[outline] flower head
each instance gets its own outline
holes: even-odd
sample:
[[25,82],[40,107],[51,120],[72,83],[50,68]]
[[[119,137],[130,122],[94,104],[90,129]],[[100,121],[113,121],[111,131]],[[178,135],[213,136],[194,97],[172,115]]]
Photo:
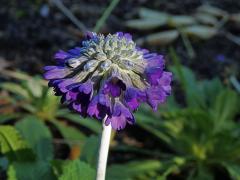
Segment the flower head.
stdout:
[[79,113],[80,115],[93,117],[98,119],[102,119],[107,116],[105,124],[110,125],[117,130],[123,129],[128,124],[132,124],[135,122],[133,113],[139,106],[142,102],[146,102],[155,110],[157,110],[158,105],[164,102],[171,91],[171,73],[164,71],[164,57],[155,53],[150,53],[148,50],[137,47],[133,41],[131,35],[127,33],[118,32],[112,35],[110,34],[106,36],[93,33],[87,33],[87,40],[82,42],[82,47],[77,47],[66,52],[61,50],[54,55],[57,62],[57,66],[46,66],[44,75],[45,79],[49,80],[49,86],[54,88],[55,94],[62,97],[61,101],[69,106],[69,108]]

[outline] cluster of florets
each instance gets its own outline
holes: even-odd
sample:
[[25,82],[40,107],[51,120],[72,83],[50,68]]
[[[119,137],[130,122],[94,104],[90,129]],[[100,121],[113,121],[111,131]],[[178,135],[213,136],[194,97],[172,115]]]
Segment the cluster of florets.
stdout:
[[170,85],[172,73],[164,71],[164,61],[163,56],[155,53],[150,53],[148,50],[137,47],[133,41],[131,35],[120,32],[105,36],[101,34],[87,33],[87,40],[82,42],[82,47],[77,47],[66,52],[60,50],[54,55],[57,62],[57,66],[46,66],[44,76],[49,82],[49,86],[53,87],[56,95],[62,96],[61,101],[69,106],[69,108],[77,112],[84,117],[88,116],[96,118],[100,120],[106,118],[105,125],[111,125],[113,129],[119,130],[124,128],[127,124],[133,124],[135,121],[133,113],[139,106],[141,102],[146,102],[155,110],[157,110],[158,105],[164,102],[172,89]]

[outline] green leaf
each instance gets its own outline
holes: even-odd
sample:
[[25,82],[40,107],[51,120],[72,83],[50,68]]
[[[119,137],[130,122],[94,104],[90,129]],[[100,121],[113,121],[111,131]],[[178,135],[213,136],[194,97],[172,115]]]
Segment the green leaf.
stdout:
[[27,81],[26,82],[26,87],[29,91],[34,97],[41,97],[43,89],[43,87],[40,82],[39,79],[40,78],[34,77],[36,78],[32,78]]
[[160,127],[162,127],[163,124],[161,119],[160,118],[160,117],[155,116],[151,114],[147,114],[144,112],[138,111],[135,115],[137,121],[139,126],[146,130],[157,137],[165,142],[170,143],[171,139],[168,137],[166,133],[164,133]]
[[238,112],[239,108],[239,97],[235,91],[230,90],[226,89],[227,90],[224,90],[217,96],[213,110],[214,114],[214,116],[217,122],[219,122],[219,123],[224,121],[233,119],[237,112]]
[[169,26],[176,27],[184,26],[189,25],[191,25],[196,23],[196,21],[192,16],[180,15],[174,15],[176,16],[171,16],[168,21]]
[[177,66],[171,67],[171,69],[174,73],[176,76],[177,80],[179,80],[183,87],[186,95],[187,104],[191,107],[206,107],[204,94],[201,90],[197,83],[196,78],[192,70],[184,66],[179,65]]
[[156,117],[157,118],[154,114],[149,115],[151,114],[148,114],[141,109],[141,110],[136,112],[135,116],[138,122],[139,121],[143,123],[156,124],[160,123],[158,122],[160,121],[156,121]]
[[65,160],[55,159],[54,160],[53,159],[51,163],[53,171],[53,172],[55,176],[59,177],[63,172],[62,169],[63,171],[63,167],[66,162]]
[[155,160],[143,160],[141,161],[136,161],[128,163],[122,164],[115,164],[110,166],[107,170],[107,176],[106,180],[124,180],[137,179],[137,177],[142,176],[145,174],[154,172],[155,171],[159,170],[162,166],[162,165],[159,161]]
[[31,79],[31,75],[30,77],[27,73],[20,71],[15,71],[17,70],[11,71],[6,70],[8,71],[6,71],[5,69],[4,74],[6,74],[6,76],[19,80],[26,80],[27,81]]
[[65,164],[62,168],[63,168],[62,171],[63,172],[61,176],[60,175],[59,180],[94,180],[96,175],[95,170],[89,166],[89,165],[84,162],[82,162],[78,160],[73,160],[75,161],[70,161]]
[[64,122],[61,122],[57,120],[52,120],[54,121],[51,121],[58,129],[64,138],[65,139],[70,141],[68,142],[75,143],[76,143],[80,145],[81,147],[82,145],[85,141],[86,137],[82,132],[74,127],[68,125],[63,123]]
[[217,30],[216,28],[202,25],[192,25],[194,26],[190,26],[182,28],[182,32],[189,36],[196,37],[196,38],[205,39],[205,40],[209,39],[217,34]]
[[33,153],[29,147],[25,140],[24,141],[19,133],[14,127],[10,126],[0,126],[0,152],[8,157],[8,159],[13,160],[20,160],[18,161],[26,160],[30,160],[34,159],[34,157]]
[[81,125],[89,129],[98,134],[99,133],[100,133],[102,128],[101,123],[98,123],[100,122],[94,119],[87,118],[83,118],[76,114],[71,113],[63,111],[63,113],[58,113],[58,117],[59,116],[63,118],[66,118],[68,120]]
[[175,69],[175,72],[174,73],[177,79],[181,84],[181,88],[184,90],[185,90],[187,85],[185,84],[187,83],[185,78],[183,72],[181,64],[180,58],[177,54],[174,48],[172,47],[169,48],[169,53],[171,58],[173,61],[174,66],[170,67],[170,69],[174,71]]
[[137,41],[137,44],[141,44],[140,45],[144,43],[147,43],[151,45],[166,45],[171,43],[178,38],[179,34],[180,33],[176,30],[170,30],[166,31],[163,31],[161,32],[148,35],[147,36],[143,38],[139,38]]
[[93,135],[86,139],[86,140],[81,153],[80,159],[85,162],[86,162],[92,166],[93,167],[95,167],[97,162],[98,153],[99,143],[99,138],[97,136],[93,136]]
[[168,97],[167,102],[162,105],[162,108],[159,109],[160,113],[160,114],[164,112],[168,112],[177,110],[178,108],[179,110],[179,105],[176,101],[174,95],[175,94],[170,94],[172,95]]
[[41,96],[38,100],[42,102],[38,105],[39,109],[38,107],[39,112],[44,120],[51,120],[55,118],[56,118],[57,110],[58,112],[60,104],[59,99],[59,97],[55,96],[52,90],[53,89],[44,89],[45,92],[42,97]]
[[162,26],[166,24],[166,23],[163,19],[162,21],[157,19],[135,19],[133,20],[129,20],[125,22],[125,25],[130,28],[141,30],[149,30],[154,29],[158,27]]
[[125,23],[127,27],[128,27],[140,30],[148,30],[156,28],[167,24],[167,21],[169,17],[169,15],[165,13],[163,13],[149,9],[145,8],[141,8],[139,12],[141,19],[130,20]]
[[27,111],[31,113],[31,114],[35,114],[37,112],[38,108],[33,105],[35,104],[28,103],[24,103],[26,104],[22,104],[22,108]]
[[25,89],[21,86],[15,83],[5,82],[6,83],[1,83],[0,87],[8,91],[17,95],[21,96],[26,99],[29,99],[30,97],[27,90]]
[[218,17],[222,17],[227,15],[227,12],[223,11],[223,10],[213,6],[207,5],[203,5],[201,6],[197,9],[197,13],[198,12],[211,15]]
[[165,23],[166,23],[168,18],[169,18],[169,15],[166,13],[161,12],[146,8],[140,8],[139,13],[140,17],[144,19],[156,19]]
[[171,138],[167,136],[168,135],[160,130],[160,129],[150,125],[142,123],[139,123],[139,127],[140,125],[141,127],[157,137],[163,141],[167,143],[170,143],[171,142]]
[[193,16],[201,23],[207,25],[212,25],[214,26],[218,24],[218,19],[215,17],[211,15],[204,13],[197,13]]
[[39,160],[41,160],[48,161],[53,159],[53,152],[52,137],[51,133],[48,128],[41,120],[36,117],[32,116],[29,116],[20,121],[16,123],[16,128],[20,131],[23,136],[27,141],[31,147],[35,152],[36,153]]
[[55,180],[56,178],[53,174],[53,173],[50,166],[51,165],[46,162],[42,161],[38,162],[34,162],[24,163],[15,162],[11,164],[7,172],[8,178],[8,180]]
[[240,165],[236,164],[228,163],[222,163],[223,165],[227,170],[232,178],[238,180],[240,179]]
[[164,171],[163,172],[158,178],[158,180],[167,180],[167,178],[170,174],[175,172],[175,173],[179,172],[179,169],[177,165],[175,164],[168,164],[170,165],[166,164],[165,167]]
[[207,180],[214,180],[214,177],[212,173],[207,169],[205,168],[207,167],[202,167],[198,168],[198,170],[196,176],[195,175],[194,180],[204,180],[202,179]]
[[213,106],[217,96],[218,96],[218,95],[224,88],[220,80],[218,79],[220,78],[213,78],[215,79],[208,80],[204,80],[199,82],[199,87],[204,94],[206,102],[208,105],[208,107],[212,107]]
[[16,114],[1,114],[0,119],[0,123],[2,124],[3,123],[7,123],[5,122],[9,121],[13,119],[15,119],[20,115]]

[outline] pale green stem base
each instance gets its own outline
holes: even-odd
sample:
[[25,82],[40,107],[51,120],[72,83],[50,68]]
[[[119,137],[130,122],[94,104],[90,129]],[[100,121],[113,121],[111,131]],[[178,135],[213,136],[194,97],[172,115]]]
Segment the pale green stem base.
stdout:
[[97,173],[96,180],[105,180],[105,178],[107,162],[109,148],[111,136],[111,132],[112,128],[111,125],[106,126],[105,123],[107,117],[105,117],[102,124],[103,125],[103,129],[102,132],[100,145],[98,159],[97,169]]

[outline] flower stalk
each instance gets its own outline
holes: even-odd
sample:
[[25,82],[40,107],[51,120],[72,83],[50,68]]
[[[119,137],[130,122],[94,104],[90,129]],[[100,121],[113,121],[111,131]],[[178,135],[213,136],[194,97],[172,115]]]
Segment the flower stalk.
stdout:
[[112,128],[110,125],[106,126],[105,123],[107,116],[103,119],[102,124],[103,128],[102,131],[100,143],[99,149],[98,160],[97,169],[97,173],[96,180],[105,180],[106,169],[107,165],[107,161],[109,148],[111,136],[111,132]]

